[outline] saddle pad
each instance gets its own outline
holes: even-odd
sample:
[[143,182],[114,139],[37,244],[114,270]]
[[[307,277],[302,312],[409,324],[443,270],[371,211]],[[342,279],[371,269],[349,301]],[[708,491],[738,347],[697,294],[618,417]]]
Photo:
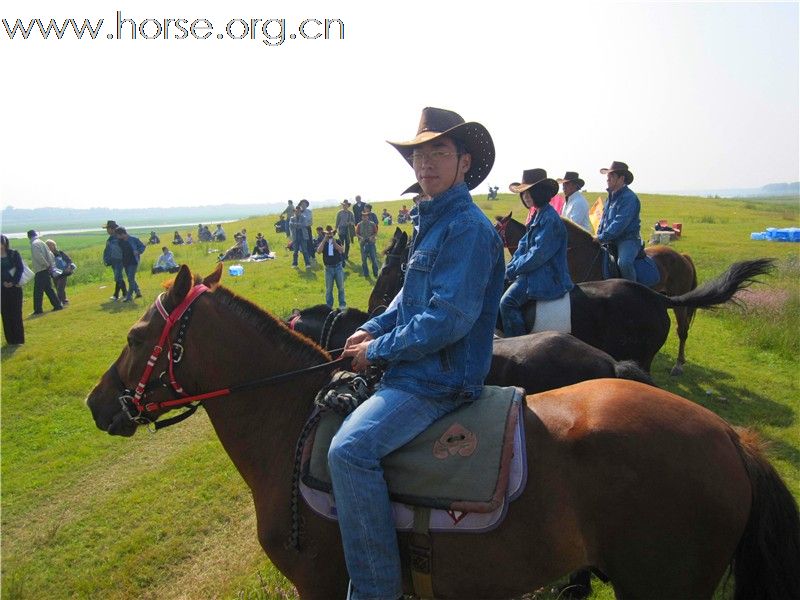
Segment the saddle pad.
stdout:
[[[520,496],[527,482],[527,471],[522,404],[517,404],[518,419],[514,430],[513,453],[510,466],[506,497],[500,506],[493,511],[481,513],[438,509],[432,509],[430,513],[429,531],[434,532],[482,533],[492,530],[501,523],[507,512],[508,503]],[[330,493],[310,488],[301,481],[299,486],[301,495],[308,506],[319,515],[330,520],[337,520],[337,513],[334,498]],[[392,502],[392,509],[395,526],[398,531],[413,531],[414,511],[412,506],[398,502]]]
[[536,313],[534,326],[531,333],[549,331],[553,331],[565,333],[571,333],[571,303],[570,294],[566,293],[560,298],[552,300],[536,300]]
[[[636,274],[637,282],[648,287],[653,287],[660,281],[660,273],[654,260],[650,257],[645,255],[644,257],[638,256],[634,262],[634,267]],[[603,264],[603,279],[616,278],[620,277],[618,266],[611,259],[606,252]]]
[[[506,495],[513,445],[514,430],[519,420],[523,390],[512,387],[485,386],[480,398],[459,408],[435,422],[425,431],[401,448],[384,457],[382,464],[390,495],[393,500],[413,505],[470,512],[493,512],[501,506]],[[302,480],[307,486],[326,492],[332,491],[327,462],[327,453],[332,438],[341,425],[342,417],[332,412],[326,412],[303,448]]]

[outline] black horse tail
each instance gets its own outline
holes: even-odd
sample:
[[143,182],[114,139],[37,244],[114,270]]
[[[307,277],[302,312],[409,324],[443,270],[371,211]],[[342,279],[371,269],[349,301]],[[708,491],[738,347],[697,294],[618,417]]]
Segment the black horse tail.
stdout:
[[624,360],[615,363],[614,368],[616,378],[635,381],[647,384],[656,387],[656,385],[651,376],[638,365],[638,363],[632,360]]
[[774,268],[774,259],[768,258],[762,258],[753,260],[734,263],[722,275],[683,295],[670,297],[662,296],[663,300],[668,308],[684,307],[693,308],[711,308],[730,301],[737,292],[748,287],[755,282],[757,276],[769,273]]
[[[687,261],[691,265],[692,273],[692,277],[691,290],[696,289],[698,285],[697,270],[695,265],[689,254],[681,254]],[[691,326],[693,320],[696,313],[696,309],[692,307],[687,309],[686,313],[687,321],[687,328]]]
[[800,518],[796,501],[776,471],[763,455],[758,438],[753,432],[745,430],[731,436],[743,462],[752,486],[752,504],[747,524],[734,555],[732,567],[735,579],[735,600],[774,600],[800,597]]

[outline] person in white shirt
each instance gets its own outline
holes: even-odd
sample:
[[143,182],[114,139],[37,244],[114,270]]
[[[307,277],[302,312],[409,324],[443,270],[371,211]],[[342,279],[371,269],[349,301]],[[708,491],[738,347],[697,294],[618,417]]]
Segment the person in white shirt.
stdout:
[[584,180],[580,179],[577,172],[567,172],[564,177],[557,180],[562,186],[565,199],[565,203],[561,213],[562,217],[569,219],[588,232],[593,234],[593,229],[589,217],[589,206],[587,201],[580,191],[585,184]]
[[151,271],[154,274],[164,272],[168,272],[173,273],[179,271],[179,266],[175,263],[174,255],[166,246],[162,248],[162,255],[160,255]]

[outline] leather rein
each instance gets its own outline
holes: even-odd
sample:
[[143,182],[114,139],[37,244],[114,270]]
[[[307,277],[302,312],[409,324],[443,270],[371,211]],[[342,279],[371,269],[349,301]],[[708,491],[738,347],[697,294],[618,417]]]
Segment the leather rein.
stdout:
[[[348,359],[341,358],[310,367],[238,384],[199,394],[188,394],[178,382],[175,373],[175,368],[183,358],[183,338],[188,327],[192,312],[192,305],[200,296],[210,290],[204,284],[195,285],[178,306],[173,311],[167,311],[163,304],[164,292],[157,297],[155,305],[159,313],[165,321],[160,337],[153,349],[135,389],[131,391],[123,382],[114,363],[109,370],[120,391],[118,398],[123,411],[130,420],[141,425],[146,425],[151,432],[179,422],[191,416],[204,400],[229,395],[241,391],[275,384],[292,379],[299,375],[320,370],[331,369]],[[174,399],[158,402],[146,400],[153,389],[158,387],[168,388]],[[151,379],[152,372],[165,347],[167,347],[168,368],[155,378]],[[179,407],[186,407],[185,411],[171,418],[159,420],[150,414],[162,410],[170,410]],[[168,344],[169,336],[176,323],[179,323],[179,332],[174,343]]]

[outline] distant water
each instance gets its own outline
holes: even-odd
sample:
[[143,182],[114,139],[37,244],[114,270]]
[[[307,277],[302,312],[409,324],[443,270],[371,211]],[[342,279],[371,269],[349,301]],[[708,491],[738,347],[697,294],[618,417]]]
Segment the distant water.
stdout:
[[[63,234],[88,233],[101,233],[105,230],[101,228],[86,228],[86,229],[42,230],[37,230],[40,237],[45,237]],[[130,232],[138,230],[144,230],[148,231],[169,228],[196,227],[196,223],[176,223],[172,224],[165,224],[134,226],[126,226],[126,230]],[[28,237],[25,232],[7,233],[6,235],[10,239],[24,239]],[[231,219],[220,221],[218,220],[214,223],[226,224],[240,219]]]

